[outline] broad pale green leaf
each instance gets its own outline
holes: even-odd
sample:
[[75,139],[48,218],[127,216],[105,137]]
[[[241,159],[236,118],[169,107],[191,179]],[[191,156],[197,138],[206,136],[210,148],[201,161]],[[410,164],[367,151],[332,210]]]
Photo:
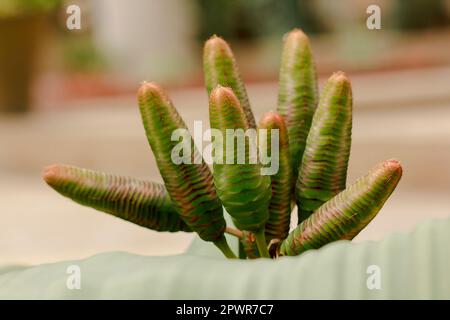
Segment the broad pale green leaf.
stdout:
[[[265,259],[249,260],[228,260],[219,255],[212,245],[197,238],[185,255],[158,257],[141,256],[127,253],[104,253],[82,260],[61,262],[36,266],[0,266],[0,299],[7,299],[450,299],[450,218],[422,223],[413,233],[402,235],[392,235],[379,242],[367,242],[356,244],[346,241],[335,242],[317,250],[312,250],[300,256],[280,258],[274,261]],[[81,290],[67,290],[67,267],[78,265],[81,271]],[[368,289],[372,285],[373,269],[379,270],[380,289]]]

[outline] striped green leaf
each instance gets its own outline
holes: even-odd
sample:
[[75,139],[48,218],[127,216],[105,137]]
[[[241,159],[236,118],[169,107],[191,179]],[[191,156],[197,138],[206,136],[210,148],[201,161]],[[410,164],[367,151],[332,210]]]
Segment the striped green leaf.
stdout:
[[[223,139],[222,143],[218,144],[216,148],[222,148],[221,157],[215,154],[214,163],[214,182],[219,196],[228,213],[232,216],[234,224],[240,229],[254,232],[260,250],[264,251],[264,256],[268,256],[264,233],[264,227],[269,217],[268,207],[271,195],[270,180],[269,176],[261,175],[261,166],[259,162],[251,163],[250,149],[256,149],[256,130],[253,142],[248,135],[243,136],[248,128],[242,108],[232,89],[219,86],[211,92],[209,107],[210,113],[210,124],[212,129],[216,129],[221,132]],[[239,130],[245,142],[245,147],[241,153],[238,147],[239,141]],[[241,155],[244,159],[243,163],[238,163],[242,161]],[[229,132],[233,133],[236,135],[229,135]]]
[[[271,175],[271,199],[269,205],[269,218],[265,226],[265,235],[268,242],[273,239],[285,239],[289,232],[291,209],[290,203],[291,199],[292,173],[292,169],[290,165],[290,159],[288,135],[286,127],[283,119],[277,112],[267,112],[262,117],[259,123],[259,129],[267,129],[267,137],[262,139],[260,145],[261,149],[272,159],[268,166],[274,166],[275,162],[278,166],[278,170],[275,174]],[[272,130],[277,130],[278,137],[274,135],[273,138],[276,138],[276,145],[272,145]],[[275,153],[272,153],[272,147],[274,148]]]
[[317,79],[315,67],[308,37],[300,29],[294,29],[285,36],[280,68],[279,81],[278,106],[277,111],[284,119],[288,130],[290,153],[294,179],[297,178],[306,143],[307,136],[309,131],[314,112],[317,106]]
[[351,143],[352,117],[352,94],[350,81],[343,72],[337,72],[329,78],[322,92],[317,110],[314,115],[298,177],[296,184],[296,199],[298,207],[299,223],[309,217],[318,207],[344,189],[346,185],[347,169]]
[[179,231],[192,232],[174,209],[163,185],[158,183],[121,176],[65,165],[51,165],[44,170],[44,178],[48,185],[61,194],[80,204],[91,207],[136,224],[153,230],[174,232]]
[[279,251],[280,255],[298,255],[309,249],[317,249],[331,242],[339,240],[348,240],[352,239],[374,218],[397,185],[402,175],[402,168],[399,162],[395,160],[389,160],[381,163],[376,166],[365,176],[357,180],[356,182],[324,204],[308,218],[295,228],[282,243]]
[[[175,208],[187,225],[204,240],[213,242],[228,256],[232,256],[225,239],[224,232],[226,226],[221,203],[216,193],[213,182],[213,178],[209,168],[196,148],[190,135],[184,136],[182,141],[172,141],[172,134],[178,129],[188,130],[185,124],[168,97],[159,86],[153,83],[144,83],[139,90],[138,99],[142,118],[148,141],[156,158],[158,167],[173,204]],[[191,154],[188,158],[188,163],[183,162],[177,165],[172,158],[172,151],[181,143],[189,143]]]

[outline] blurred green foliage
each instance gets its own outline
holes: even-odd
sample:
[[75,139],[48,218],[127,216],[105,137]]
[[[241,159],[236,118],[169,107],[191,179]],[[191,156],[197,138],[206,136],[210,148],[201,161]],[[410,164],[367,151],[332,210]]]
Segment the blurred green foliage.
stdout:
[[250,40],[263,36],[283,33],[287,30],[297,27],[301,27],[304,31],[310,34],[323,31],[323,28],[313,9],[313,0],[286,0],[282,1],[270,0],[256,0],[252,1],[240,0],[197,0],[199,11],[199,30],[198,34],[199,40],[203,41],[208,38],[213,34],[229,39],[242,40]]
[[75,37],[63,36],[61,40],[64,68],[70,71],[92,72],[103,71],[107,70],[109,65],[104,55],[102,55],[96,46],[90,34],[82,34]]
[[[324,9],[313,0],[285,0],[281,1],[271,0],[255,0],[251,1],[241,0],[197,0],[199,12],[198,19],[199,24],[198,37],[202,42],[214,33],[231,40],[240,40],[247,41],[261,37],[279,34],[295,27],[299,27],[309,34],[330,31],[326,28],[327,23],[322,22],[323,17],[318,10]],[[392,0],[392,12],[389,12],[389,26],[400,30],[416,30],[450,25],[450,16],[447,0]],[[361,17],[365,17],[365,12],[361,12]],[[326,10],[334,10],[330,7]],[[350,3],[345,2],[348,6]]]
[[59,0],[0,0],[0,17],[10,17],[27,14],[33,14],[37,13],[46,12],[56,8],[63,1]]
[[446,0],[396,0],[395,3],[393,13],[394,18],[393,21],[394,27],[406,30],[412,30],[449,25],[450,23],[450,16],[449,11],[446,7]]

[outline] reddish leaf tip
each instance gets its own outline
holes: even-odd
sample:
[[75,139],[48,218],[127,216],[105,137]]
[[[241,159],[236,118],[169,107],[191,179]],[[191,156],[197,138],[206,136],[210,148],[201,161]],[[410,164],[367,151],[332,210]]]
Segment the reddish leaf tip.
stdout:
[[231,49],[226,41],[222,38],[216,35],[214,35],[211,37],[205,42],[204,47],[204,55],[207,56],[213,57],[217,55],[221,55],[232,56],[232,54]]
[[283,119],[277,112],[274,111],[270,111],[263,114],[260,121],[260,126],[266,128],[277,128],[281,127],[285,128],[284,120]]
[[143,81],[138,91],[138,95],[139,97],[151,95],[161,95],[163,91],[161,87],[161,86],[154,82],[151,82]]
[[401,174],[403,170],[400,161],[399,161],[395,159],[390,159],[383,162],[383,166],[389,170],[390,171],[395,171]]
[[214,104],[222,105],[225,103],[230,103],[233,105],[239,105],[239,101],[231,88],[227,87],[225,87],[219,84],[212,91],[210,97],[211,102],[216,103]]
[[339,82],[343,82],[341,83],[347,82],[345,83],[350,83],[350,79],[348,77],[345,72],[341,71],[336,71],[338,72],[333,73],[331,77],[329,79],[330,81]]
[[45,182],[50,185],[54,185],[59,179],[61,165],[57,164],[53,164],[44,168],[43,173],[42,175]]
[[294,28],[286,34],[286,39],[294,38],[298,38],[304,40],[309,40],[308,36],[300,29],[298,28]]
[[374,172],[373,179],[377,179],[381,177],[381,178],[389,180],[393,179],[397,181],[397,183],[400,179],[402,175],[403,171],[401,164],[398,160],[394,159],[389,159],[391,160],[386,160],[381,162],[374,168]]
[[288,143],[288,137],[287,128],[285,124],[285,122],[281,115],[278,113],[273,111],[269,111],[269,112],[264,113],[259,123],[259,128],[264,129],[278,129],[279,131],[279,143],[282,145],[287,145]]
[[283,40],[284,41],[286,45],[296,47],[300,45],[301,47],[305,46],[309,46],[310,44],[309,37],[300,29],[297,28],[293,29],[284,35]]
[[205,47],[214,46],[228,46],[227,42],[222,38],[221,37],[214,34],[205,42]]

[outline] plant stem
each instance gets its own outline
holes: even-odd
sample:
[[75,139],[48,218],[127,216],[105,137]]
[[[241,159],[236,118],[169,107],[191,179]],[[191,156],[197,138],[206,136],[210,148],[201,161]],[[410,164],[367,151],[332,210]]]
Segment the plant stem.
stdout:
[[247,259],[247,255],[244,249],[244,246],[242,242],[240,240],[239,242],[239,259],[245,259],[243,260]]
[[234,236],[240,239],[244,236],[243,235],[242,231],[239,230],[234,228],[228,227],[226,227],[225,232],[226,233]]
[[266,258],[270,258],[269,252],[268,251],[266,242],[265,237],[265,232],[264,228],[262,228],[254,232],[254,234],[257,246],[261,257]]
[[230,248],[224,236],[221,239],[213,243],[216,245],[216,246],[227,258],[232,259],[237,259],[236,255],[233,252]]

